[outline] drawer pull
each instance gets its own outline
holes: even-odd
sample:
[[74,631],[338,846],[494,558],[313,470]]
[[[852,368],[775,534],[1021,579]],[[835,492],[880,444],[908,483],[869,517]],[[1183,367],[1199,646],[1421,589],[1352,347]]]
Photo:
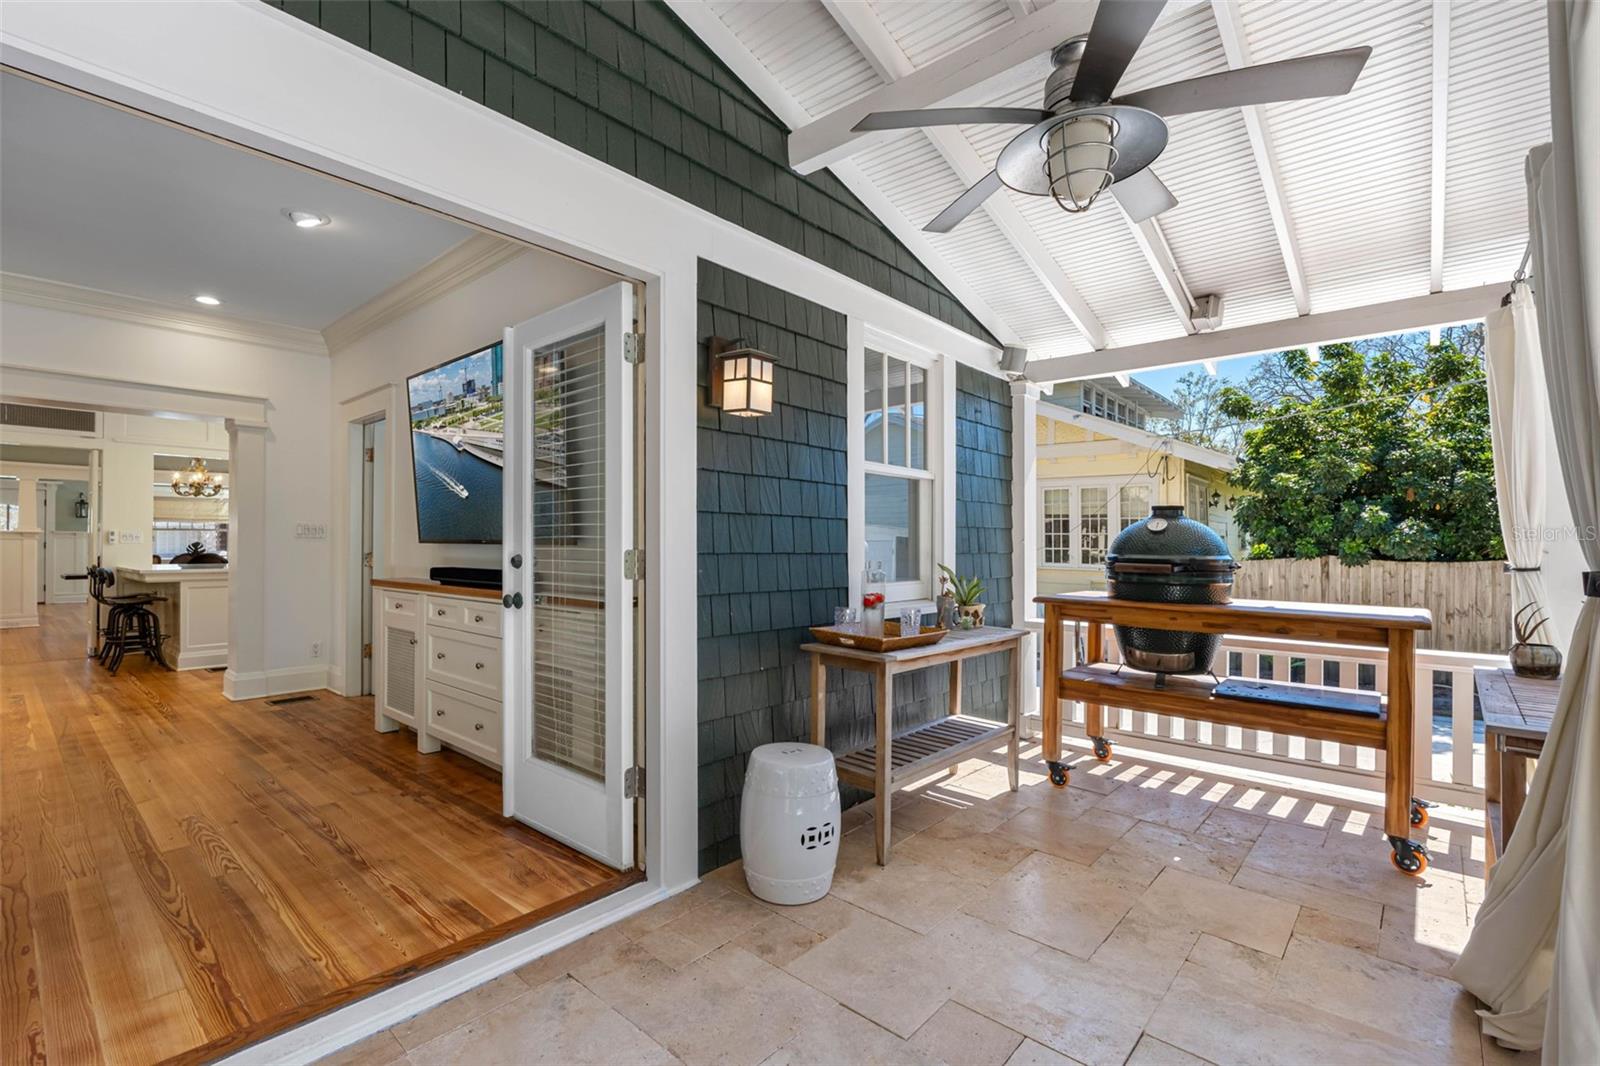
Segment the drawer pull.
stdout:
[[474,724],[475,731],[482,731],[484,727],[483,723],[479,722]]
[[436,616],[440,617],[444,617],[447,613],[445,609],[436,609]]
[[409,639],[409,645],[414,646],[418,643],[417,639],[414,637]]
[[435,713],[436,717],[442,717],[445,715],[445,711],[442,709],[436,709]]
[[436,652],[436,660],[444,660],[446,656],[444,652]]
[[480,614],[474,614],[474,623],[481,623],[483,620],[483,616]]
[[483,670],[486,664],[479,662],[474,665],[477,670]]

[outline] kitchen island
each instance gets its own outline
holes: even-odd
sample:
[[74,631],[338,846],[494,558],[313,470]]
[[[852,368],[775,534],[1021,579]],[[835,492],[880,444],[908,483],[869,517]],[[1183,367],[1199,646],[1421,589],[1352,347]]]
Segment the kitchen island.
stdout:
[[229,604],[229,567],[225,564],[153,564],[141,567],[116,567],[116,583],[107,592],[113,597],[149,593],[164,598],[150,607],[160,618],[164,641],[163,654],[168,664],[178,670],[202,669],[227,666],[228,656]]

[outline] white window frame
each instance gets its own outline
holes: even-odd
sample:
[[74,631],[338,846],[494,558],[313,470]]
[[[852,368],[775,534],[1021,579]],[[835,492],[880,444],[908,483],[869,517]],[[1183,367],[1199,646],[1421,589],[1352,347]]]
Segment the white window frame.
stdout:
[[[1037,488],[1038,541],[1037,564],[1041,570],[1064,571],[1100,571],[1104,564],[1083,562],[1083,544],[1081,536],[1082,494],[1083,489],[1104,489],[1107,494],[1107,546],[1122,529],[1121,490],[1126,487],[1143,487],[1147,490],[1151,506],[1159,504],[1159,478],[1140,476],[1106,478],[1084,477],[1039,478]],[[1046,562],[1045,524],[1047,520],[1045,508],[1045,493],[1051,490],[1066,490],[1069,494],[1069,552],[1072,562]]]
[[[1210,495],[1213,490],[1208,479],[1186,472],[1184,502],[1186,510],[1186,517],[1194,519],[1204,524],[1209,524],[1210,516]],[[1193,513],[1190,507],[1191,501],[1191,495],[1196,492],[1199,494],[1199,499],[1205,504],[1205,512],[1203,516]]]
[[[860,606],[861,574],[868,561],[866,555],[865,477],[868,473],[920,481],[923,485],[924,532],[927,544],[928,571],[921,580],[890,583],[886,589],[886,617],[908,607],[920,606],[926,611],[933,611],[939,564],[954,566],[955,522],[955,425],[956,361],[851,317],[848,324],[847,351],[847,468],[847,512],[849,605]],[[925,469],[866,460],[865,353],[868,348],[924,369],[925,380]]]

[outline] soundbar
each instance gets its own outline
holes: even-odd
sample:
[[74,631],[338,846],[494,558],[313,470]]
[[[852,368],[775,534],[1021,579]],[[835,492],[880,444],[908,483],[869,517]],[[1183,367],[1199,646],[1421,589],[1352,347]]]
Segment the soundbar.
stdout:
[[430,579],[444,585],[484,589],[500,589],[502,585],[502,575],[500,569],[492,568],[447,566],[431,567],[429,573]]

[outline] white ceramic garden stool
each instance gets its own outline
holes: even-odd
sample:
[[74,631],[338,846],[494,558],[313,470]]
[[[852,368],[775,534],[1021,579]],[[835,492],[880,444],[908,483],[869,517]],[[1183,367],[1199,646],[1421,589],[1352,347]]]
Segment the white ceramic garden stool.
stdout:
[[783,905],[800,905],[820,899],[830,888],[838,851],[840,815],[840,798],[833,756],[825,747],[801,743],[777,743],[758,746],[749,757],[745,775],[741,815],[741,844],[745,876],[752,893],[762,900]]

